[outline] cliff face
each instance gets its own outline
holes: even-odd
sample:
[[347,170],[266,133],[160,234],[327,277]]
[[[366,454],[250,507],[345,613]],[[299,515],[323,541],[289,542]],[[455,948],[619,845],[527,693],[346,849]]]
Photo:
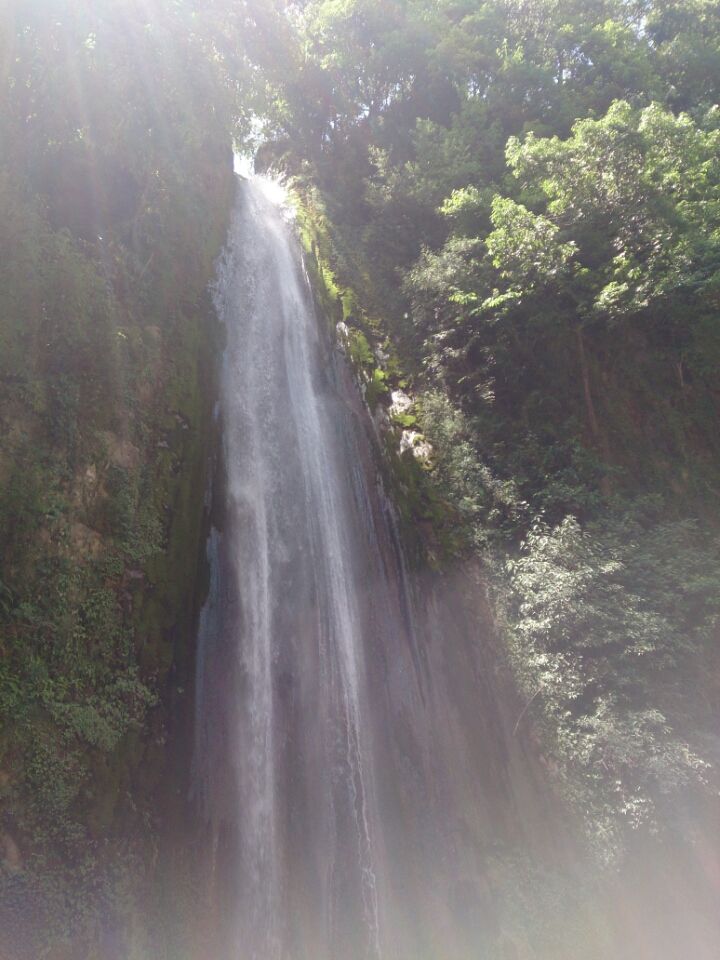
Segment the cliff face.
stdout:
[[[226,229],[234,182],[230,139],[216,119],[199,116],[192,143],[177,124],[151,143],[132,133],[113,146],[92,127],[64,139],[56,129],[71,109],[63,102],[54,118],[40,111],[33,123],[24,119],[21,92],[1,103],[0,202],[0,808],[0,955],[11,957],[111,957],[142,949],[141,924],[125,922],[143,898],[145,915],[154,910],[145,885],[156,859],[160,823],[173,812],[168,798],[186,794],[173,758],[182,745],[183,705],[191,693],[193,625],[202,579],[203,506],[220,333],[207,288]],[[126,73],[101,74],[96,95],[110,114],[127,107]],[[16,71],[21,73],[30,56],[18,39]],[[67,41],[71,19],[54,25]],[[34,35],[29,24],[21,42]]]

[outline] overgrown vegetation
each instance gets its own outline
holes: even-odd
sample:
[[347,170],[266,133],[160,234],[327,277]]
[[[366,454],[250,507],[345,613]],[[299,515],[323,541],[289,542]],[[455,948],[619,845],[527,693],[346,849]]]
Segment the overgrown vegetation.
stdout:
[[601,857],[613,858],[623,850],[623,829],[659,831],[665,822],[675,822],[673,806],[687,801],[694,789],[712,791],[713,767],[718,761],[717,740],[713,737],[712,698],[701,682],[715,636],[720,598],[717,534],[702,533],[692,521],[667,522],[660,518],[649,526],[629,516],[590,524],[584,529],[570,516],[553,528],[539,521],[528,534],[520,556],[505,562],[506,584],[501,584],[512,665],[529,704],[537,699],[536,712],[569,791],[587,819],[589,833]]
[[212,58],[214,12],[176,4],[81,3],[41,0],[4,9],[0,46],[0,952],[15,957],[105,956],[124,943],[128,952],[139,895],[152,904],[149,882],[159,820],[154,808],[169,761],[162,755],[169,728],[170,692],[186,681],[201,543],[204,478],[217,335],[205,287],[224,235],[233,194],[231,139],[236,113],[223,61]]

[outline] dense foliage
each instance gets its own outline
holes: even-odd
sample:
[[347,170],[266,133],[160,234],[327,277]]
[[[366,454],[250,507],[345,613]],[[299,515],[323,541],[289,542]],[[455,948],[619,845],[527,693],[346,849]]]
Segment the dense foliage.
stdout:
[[235,92],[243,77],[213,52],[220,39],[211,11],[184,4],[36,0],[3,5],[0,44],[0,953],[15,957],[108,952],[119,913],[132,913],[153,856],[157,819],[153,807],[161,788],[172,682],[182,684],[192,625],[192,590],[200,547],[205,426],[212,401],[212,354],[216,347],[205,288],[225,231],[232,190],[232,132],[236,128]]

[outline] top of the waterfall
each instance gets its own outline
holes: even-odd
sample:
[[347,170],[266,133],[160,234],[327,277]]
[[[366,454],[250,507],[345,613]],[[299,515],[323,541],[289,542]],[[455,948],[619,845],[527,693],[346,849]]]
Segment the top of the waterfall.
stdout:
[[292,223],[296,218],[297,212],[292,192],[283,178],[264,175],[253,175],[247,180],[252,186],[256,196],[260,195],[264,203],[275,210],[285,222]]
[[235,152],[233,155],[233,168],[235,173],[246,179],[250,179],[253,175],[253,163],[252,158],[248,155]]
[[281,175],[262,175],[254,173],[252,157],[242,154],[234,153],[234,172],[244,179],[253,182],[271,204],[279,209],[287,220],[294,220],[296,214],[286,182]]
[[281,209],[284,214],[290,219],[294,215],[287,186],[282,179],[265,176],[254,175],[251,179],[269,201],[275,206]]

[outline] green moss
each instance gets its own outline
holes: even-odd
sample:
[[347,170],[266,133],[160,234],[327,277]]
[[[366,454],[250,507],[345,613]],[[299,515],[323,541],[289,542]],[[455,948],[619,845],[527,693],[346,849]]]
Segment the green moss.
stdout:
[[[184,254],[173,247],[178,262],[157,263],[121,304],[104,275],[99,278],[94,250],[66,238],[59,242],[45,225],[38,243],[57,246],[49,283],[62,270],[67,297],[53,301],[55,331],[64,338],[58,370],[34,355],[34,344],[16,342],[35,323],[9,324],[0,319],[0,340],[24,358],[17,377],[0,380],[2,428],[0,435],[0,767],[0,811],[27,858],[21,879],[26,901],[36,903],[35,928],[22,934],[28,944],[36,935],[38,957],[46,945],[66,941],[73,956],[92,945],[93,929],[119,874],[147,874],[155,842],[152,812],[160,790],[176,794],[177,775],[165,748],[177,684],[187,685],[192,673],[195,618],[202,588],[203,508],[220,337],[206,288],[226,230],[234,181],[229,169],[207,197],[200,230],[183,230]],[[131,258],[114,263],[116,287],[132,283]],[[138,930],[147,904],[117,908],[133,913]],[[144,856],[129,863],[123,851],[136,843]],[[0,872],[0,900],[14,881]]]

